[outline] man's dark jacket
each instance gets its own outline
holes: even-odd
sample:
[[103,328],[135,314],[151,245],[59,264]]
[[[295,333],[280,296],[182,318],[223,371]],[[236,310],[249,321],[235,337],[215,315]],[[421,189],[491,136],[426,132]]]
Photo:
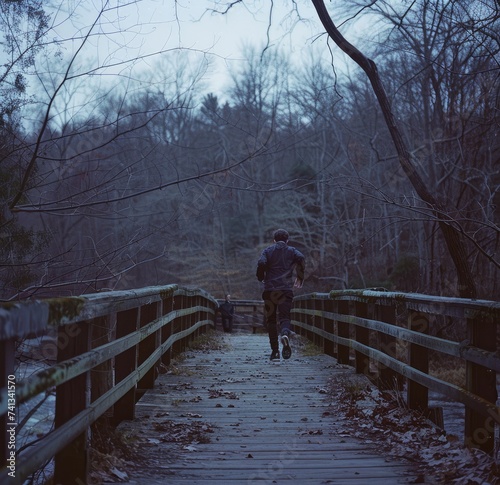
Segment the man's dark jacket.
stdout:
[[219,305],[219,310],[221,311],[221,315],[225,317],[232,317],[234,313],[234,306],[230,302],[226,301],[225,302]]
[[264,281],[264,290],[268,291],[279,290],[292,290],[293,286],[293,271],[296,270],[297,278],[304,280],[305,259],[303,254],[295,248],[282,241],[279,241],[264,249],[258,261],[256,275],[259,281]]

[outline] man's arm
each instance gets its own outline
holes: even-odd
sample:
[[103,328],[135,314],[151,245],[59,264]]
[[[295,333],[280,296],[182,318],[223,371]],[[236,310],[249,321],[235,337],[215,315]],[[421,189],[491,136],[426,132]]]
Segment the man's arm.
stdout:
[[296,250],[296,266],[295,268],[297,277],[296,278],[294,283],[294,287],[299,288],[301,288],[303,284],[305,271],[305,257],[300,251]]
[[260,282],[264,281],[267,267],[267,258],[264,252],[263,252],[258,261],[257,266],[256,276],[257,278]]

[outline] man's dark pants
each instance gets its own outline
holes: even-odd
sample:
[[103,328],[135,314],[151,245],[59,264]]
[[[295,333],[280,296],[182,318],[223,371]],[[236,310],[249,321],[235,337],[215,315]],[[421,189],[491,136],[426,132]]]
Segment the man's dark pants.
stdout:
[[231,333],[232,333],[233,321],[233,317],[231,316],[222,315],[221,317],[222,321],[222,324],[224,332]]
[[[291,331],[290,316],[290,312],[292,307],[293,297],[293,290],[275,290],[267,291],[267,290],[263,292],[262,297],[264,301],[264,308],[266,323],[270,344],[272,351],[279,351],[279,346],[278,337],[279,333],[287,334]],[[279,323],[279,332],[278,331],[278,321]]]

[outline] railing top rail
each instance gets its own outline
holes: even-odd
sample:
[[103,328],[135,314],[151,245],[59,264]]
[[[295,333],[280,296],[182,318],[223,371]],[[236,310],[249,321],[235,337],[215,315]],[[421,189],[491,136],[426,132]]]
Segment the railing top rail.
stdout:
[[356,289],[352,290],[335,290],[328,293],[312,293],[294,297],[296,301],[312,299],[331,300],[346,300],[370,303],[377,303],[382,305],[399,304],[405,305],[409,309],[419,311],[426,313],[437,313],[470,318],[480,314],[496,316],[500,316],[500,302],[486,300],[435,296],[416,293],[407,293],[382,291],[363,289]]
[[[265,301],[261,300],[230,300],[230,303],[234,305],[235,306],[254,306],[263,305]],[[224,299],[217,299],[217,303],[221,303],[225,301]]]
[[215,299],[208,293],[200,289],[180,287],[176,284],[146,287],[137,289],[96,293],[79,296],[16,302],[0,303],[0,340],[23,337],[31,333],[36,333],[55,326],[75,323],[107,315],[114,312],[118,312],[159,301],[173,296],[182,295],[192,296],[197,294],[217,303]]

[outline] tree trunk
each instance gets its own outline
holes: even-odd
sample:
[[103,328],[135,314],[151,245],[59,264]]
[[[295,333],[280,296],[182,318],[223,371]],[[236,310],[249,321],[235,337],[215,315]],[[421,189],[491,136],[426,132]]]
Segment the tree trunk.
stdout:
[[466,298],[475,298],[477,293],[476,286],[468,260],[465,246],[460,233],[445,207],[438,202],[428,189],[412,162],[410,154],[404,142],[400,131],[396,123],[392,109],[379,75],[376,64],[364,55],[344,38],[333,22],[326,8],[323,0],[311,0],[320,19],[328,34],[336,44],[340,48],[355,62],[363,69],[369,79],[382,111],[397,152],[400,164],[419,197],[429,206],[438,222],[447,246],[448,251],[454,263],[457,272],[458,282],[458,291],[460,296]]

